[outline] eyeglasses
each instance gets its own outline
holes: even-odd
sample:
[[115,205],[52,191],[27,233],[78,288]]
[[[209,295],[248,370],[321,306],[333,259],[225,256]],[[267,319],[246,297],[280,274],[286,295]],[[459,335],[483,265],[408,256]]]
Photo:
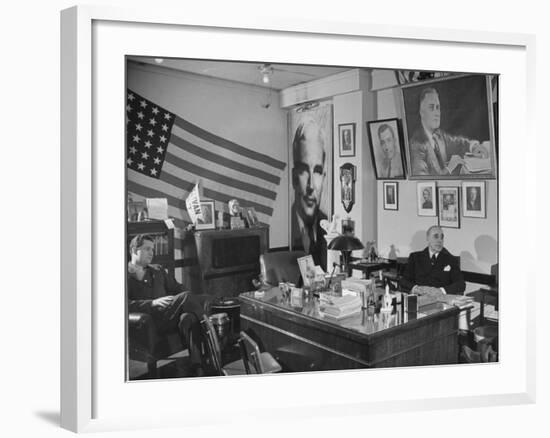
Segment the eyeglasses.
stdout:
[[436,233],[431,235],[433,236],[433,237],[437,239],[444,239],[444,235],[443,233],[439,234],[440,233]]

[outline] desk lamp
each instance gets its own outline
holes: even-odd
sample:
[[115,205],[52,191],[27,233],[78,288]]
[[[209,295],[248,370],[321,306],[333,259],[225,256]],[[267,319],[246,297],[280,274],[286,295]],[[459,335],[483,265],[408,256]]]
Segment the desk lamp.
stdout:
[[340,235],[332,240],[328,245],[328,249],[340,251],[342,254],[343,263],[344,267],[344,272],[349,276],[349,262],[352,251],[362,249],[364,248],[364,246],[359,239],[350,235]]

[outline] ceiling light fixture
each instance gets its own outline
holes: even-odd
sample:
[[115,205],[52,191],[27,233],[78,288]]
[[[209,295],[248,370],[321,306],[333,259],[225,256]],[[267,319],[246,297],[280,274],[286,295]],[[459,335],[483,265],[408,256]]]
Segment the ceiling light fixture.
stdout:
[[269,84],[270,80],[270,78],[273,74],[273,67],[269,64],[264,64],[258,67],[259,72],[260,71],[262,82],[265,84]]

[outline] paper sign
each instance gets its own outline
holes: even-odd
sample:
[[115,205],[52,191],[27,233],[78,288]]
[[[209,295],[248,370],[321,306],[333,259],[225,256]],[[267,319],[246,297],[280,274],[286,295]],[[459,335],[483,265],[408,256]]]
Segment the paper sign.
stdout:
[[192,222],[196,225],[199,219],[203,220],[202,212],[200,204],[199,188],[197,183],[186,199],[186,205],[187,211]]
[[174,229],[174,224],[172,219],[165,219],[164,221],[167,228],[168,229]]
[[168,218],[168,206],[166,198],[147,198],[146,201],[149,219],[163,220]]

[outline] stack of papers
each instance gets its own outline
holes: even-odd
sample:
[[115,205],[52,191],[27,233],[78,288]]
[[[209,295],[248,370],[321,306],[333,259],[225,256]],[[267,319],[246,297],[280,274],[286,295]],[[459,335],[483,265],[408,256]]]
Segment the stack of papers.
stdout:
[[337,319],[341,319],[361,312],[361,299],[355,295],[347,295],[340,297],[334,297],[324,296],[320,304],[319,312],[321,315]]
[[372,280],[368,279],[346,278],[348,279],[342,280],[342,288],[352,291],[356,293],[367,292],[370,290]]

